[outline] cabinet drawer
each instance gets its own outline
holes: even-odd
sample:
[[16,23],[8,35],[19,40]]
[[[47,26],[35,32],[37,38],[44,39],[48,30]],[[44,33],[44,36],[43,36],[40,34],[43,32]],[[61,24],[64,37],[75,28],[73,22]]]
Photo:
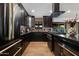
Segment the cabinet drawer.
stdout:
[[0,51],[0,55],[3,56],[13,56],[14,54],[14,56],[18,54],[20,52],[19,56],[20,54],[21,56],[21,48],[22,50],[21,45],[21,40],[20,40],[16,42],[11,45]]
[[78,56],[76,54],[67,49],[63,48],[62,51],[62,55],[65,56]]
[[18,47],[17,51],[12,55],[14,56],[20,56],[22,53],[22,47]]
[[78,56],[76,54],[63,45],[59,45],[61,44],[58,45],[61,47],[61,56]]
[[73,56],[73,55],[64,49],[63,48],[62,54],[63,52],[63,56]]

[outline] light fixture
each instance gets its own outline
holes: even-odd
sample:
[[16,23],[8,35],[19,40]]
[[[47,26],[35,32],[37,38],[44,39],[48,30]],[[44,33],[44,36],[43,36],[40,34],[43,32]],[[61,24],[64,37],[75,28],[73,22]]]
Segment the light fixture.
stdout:
[[31,10],[32,13],[36,11],[35,10]]
[[35,27],[38,27],[36,24]]
[[48,11],[51,13],[52,13],[52,10]]
[[41,24],[39,27],[43,27]]
[[66,13],[70,13],[70,10],[69,10],[67,11],[66,12]]

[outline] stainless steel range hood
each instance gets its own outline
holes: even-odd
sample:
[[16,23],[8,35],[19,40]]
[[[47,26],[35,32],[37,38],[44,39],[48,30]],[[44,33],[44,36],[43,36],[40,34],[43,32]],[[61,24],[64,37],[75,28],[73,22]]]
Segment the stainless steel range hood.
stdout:
[[54,3],[54,8],[53,6],[54,10],[54,12],[50,15],[53,17],[57,17],[62,14],[66,12],[64,11],[60,11],[60,4],[58,3]]
[[57,17],[66,12],[64,11],[57,11],[59,12],[54,12],[50,15],[53,17]]

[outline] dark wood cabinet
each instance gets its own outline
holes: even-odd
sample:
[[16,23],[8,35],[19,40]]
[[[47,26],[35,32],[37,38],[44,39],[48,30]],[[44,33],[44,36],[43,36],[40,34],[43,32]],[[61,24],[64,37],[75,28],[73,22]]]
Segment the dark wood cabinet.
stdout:
[[44,26],[45,27],[52,27],[52,18],[49,16],[43,16]]
[[22,50],[21,41],[23,40],[19,40],[10,45],[6,47],[0,51],[0,56],[20,56],[22,54]]
[[51,34],[47,34],[48,44],[49,49],[52,51],[53,49],[53,47],[52,42],[53,44],[52,35]]
[[57,56],[77,56],[77,54],[75,54],[75,53],[71,51],[72,49],[71,50],[66,47],[61,44],[61,43],[54,41],[54,54]]
[[24,52],[30,42],[32,34],[33,33],[28,33],[24,35],[21,35],[22,43],[21,41],[22,50],[22,54]]
[[63,48],[62,49],[62,53],[61,51],[63,57],[64,56],[74,56],[74,54],[70,53],[70,52]]
[[47,32],[32,32],[31,35],[32,38],[31,41],[42,41],[47,42],[46,33]]
[[61,56],[77,56],[77,53],[76,55],[77,51],[75,54],[72,50],[73,49],[68,49],[68,48],[60,44],[59,45],[61,49]]
[[61,48],[55,40],[54,42],[54,54],[57,56],[61,56]]
[[22,54],[24,52],[29,43],[28,41],[24,40],[21,42],[22,50]]

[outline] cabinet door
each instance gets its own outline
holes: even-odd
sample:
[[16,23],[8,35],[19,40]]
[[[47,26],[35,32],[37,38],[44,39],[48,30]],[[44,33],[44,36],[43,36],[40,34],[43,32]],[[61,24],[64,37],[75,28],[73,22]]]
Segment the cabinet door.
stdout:
[[61,55],[66,56],[75,56],[67,51],[65,50],[67,49],[62,49],[62,53],[64,54]]
[[54,54],[57,56],[61,56],[61,48],[55,40],[54,45]]
[[52,18],[49,16],[43,16],[44,26],[45,27],[52,27]]
[[[21,42],[17,41],[18,42],[15,42],[12,44],[4,48],[4,50],[1,54],[0,52],[0,56],[18,56],[22,55],[22,49]],[[8,49],[7,50],[7,48],[8,48]]]

